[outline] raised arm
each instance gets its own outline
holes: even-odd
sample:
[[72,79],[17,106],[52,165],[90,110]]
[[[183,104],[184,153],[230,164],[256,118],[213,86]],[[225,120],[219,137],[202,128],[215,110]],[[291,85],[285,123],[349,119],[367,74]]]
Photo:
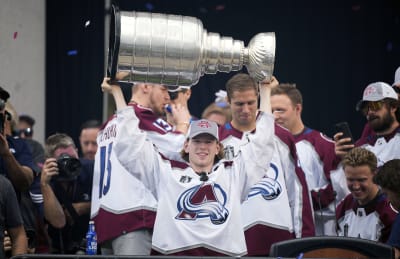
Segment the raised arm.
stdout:
[[54,175],[58,174],[58,170],[57,163],[55,158],[50,158],[45,161],[41,174],[41,190],[43,197],[43,202],[44,216],[49,223],[54,227],[59,229],[64,227],[66,223],[66,217],[64,211],[55,194],[50,183],[51,179]]
[[[34,174],[31,168],[27,167],[29,166],[21,165],[17,160],[13,153],[11,152],[6,136],[0,133],[0,156],[3,160],[8,173],[8,177],[18,191],[23,191],[27,190],[32,183],[33,182]],[[28,159],[32,160],[32,156],[28,146],[26,145],[24,146],[25,150],[21,149],[19,155],[24,157],[24,159]]]
[[117,110],[122,109],[127,106],[121,89],[117,82],[110,82],[110,78],[106,78],[108,77],[104,78],[102,83],[101,86],[103,92],[111,94],[113,96]]
[[260,110],[266,113],[272,113],[271,102],[270,103],[271,90],[279,85],[279,83],[277,79],[273,76],[272,77],[270,81],[265,80],[259,83],[260,99]]

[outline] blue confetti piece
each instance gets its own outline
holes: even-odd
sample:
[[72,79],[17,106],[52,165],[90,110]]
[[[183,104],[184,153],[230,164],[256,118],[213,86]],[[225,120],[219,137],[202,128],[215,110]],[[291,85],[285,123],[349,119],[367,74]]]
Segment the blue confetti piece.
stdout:
[[78,51],[76,50],[69,50],[67,53],[68,56],[73,56],[78,54]]
[[388,42],[386,46],[386,50],[389,52],[391,52],[393,49],[393,43],[392,42]]
[[149,3],[146,3],[145,6],[147,10],[152,11],[154,8],[153,4]]

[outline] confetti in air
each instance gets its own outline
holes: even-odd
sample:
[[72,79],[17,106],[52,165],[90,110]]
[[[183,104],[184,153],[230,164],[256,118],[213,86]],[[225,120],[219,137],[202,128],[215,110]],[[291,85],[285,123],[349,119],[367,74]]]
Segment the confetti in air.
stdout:
[[14,32],[13,37],[14,41],[17,37],[18,35],[18,32]]
[[90,25],[91,21],[89,20],[88,19],[85,23],[85,27],[88,27]]
[[389,41],[386,46],[386,50],[389,52],[391,52],[393,49],[393,43]]
[[67,53],[68,56],[73,56],[78,54],[78,51],[76,50],[69,50]]
[[154,8],[153,4],[149,3],[146,3],[145,6],[148,11],[152,11]]
[[223,4],[219,5],[218,5],[215,7],[216,11],[221,11],[225,9],[225,5],[221,5]]

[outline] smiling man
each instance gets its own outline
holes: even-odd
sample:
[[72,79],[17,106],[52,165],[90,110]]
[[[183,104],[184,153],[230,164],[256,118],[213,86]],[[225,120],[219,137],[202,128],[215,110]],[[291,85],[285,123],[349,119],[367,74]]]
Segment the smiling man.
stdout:
[[191,122],[181,155],[185,162],[169,160],[159,154],[148,137],[148,133],[140,130],[138,118],[132,110],[124,105],[117,105],[117,119],[119,123],[118,130],[122,134],[117,134],[113,149],[122,166],[131,174],[145,185],[154,195],[158,202],[157,212],[152,241],[152,248],[157,253],[168,255],[186,255],[212,256],[219,255],[242,256],[247,253],[245,238],[242,225],[241,204],[246,198],[252,185],[259,181],[268,167],[274,152],[272,138],[274,131],[272,114],[267,114],[268,104],[264,99],[265,95],[261,94],[261,102],[258,129],[256,133],[248,137],[251,144],[243,146],[239,155],[231,160],[223,160],[222,146],[219,140],[218,127],[216,123],[206,120],[199,120]]
[[[400,133],[399,116],[400,114],[398,96],[393,88],[389,85],[383,82],[376,82],[368,85],[363,92],[363,99],[359,101],[356,108],[364,115],[370,128],[372,129],[369,134],[363,135],[355,144],[355,146],[360,146],[372,151],[378,157],[378,166],[382,165],[386,162],[392,159],[400,158],[400,149],[398,148],[400,143]],[[342,133],[338,133],[334,135],[335,143],[335,151],[337,155],[343,156],[346,154],[346,150],[355,147],[351,144],[345,144],[351,139],[347,138],[340,139]]]
[[333,141],[321,132],[305,125],[302,118],[303,106],[303,98],[300,90],[293,84],[282,84],[271,90],[271,105],[276,123],[287,129],[292,135],[296,144],[297,153],[301,168],[304,172],[308,187],[311,193],[313,207],[314,211],[315,227],[317,236],[330,235],[336,235],[335,228],[335,205],[349,193],[344,183],[344,178],[342,170],[338,170],[340,160],[334,152],[334,145]]
[[[298,165],[295,143],[290,133],[275,123],[275,133],[272,139],[274,143],[274,151],[272,159],[262,179],[252,186],[249,195],[242,205],[242,214],[246,240],[248,256],[267,256],[273,243],[290,239],[311,236],[315,234],[310,201],[304,173]],[[238,73],[227,81],[226,85],[227,97],[231,112],[232,120],[221,127],[219,132],[220,140],[224,145],[226,158],[237,156],[240,152],[240,147],[248,143],[248,137],[259,131],[258,122],[258,100],[259,96],[258,83],[247,74],[243,73]],[[268,92],[272,92],[279,83],[273,76],[270,81],[261,82]]]
[[392,225],[396,217],[397,213],[392,209],[386,196],[372,180],[377,173],[377,159],[374,153],[363,148],[358,147],[353,149],[347,153],[342,162],[346,178],[347,185],[351,193],[339,204],[337,210],[338,232],[339,236],[356,237],[375,241],[386,242],[390,234]]

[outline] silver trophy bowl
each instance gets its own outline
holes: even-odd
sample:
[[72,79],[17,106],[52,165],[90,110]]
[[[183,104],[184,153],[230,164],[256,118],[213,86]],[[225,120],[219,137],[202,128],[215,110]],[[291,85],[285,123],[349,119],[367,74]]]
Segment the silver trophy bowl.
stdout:
[[275,53],[275,36],[274,32],[266,33],[260,33],[252,38],[247,48],[244,45],[243,41],[235,40],[230,37],[222,37],[216,33],[208,33],[199,19],[193,17],[141,12],[120,12],[117,7],[113,5],[111,14],[110,33],[108,56],[107,74],[111,79],[123,82],[145,82],[163,84],[171,88],[181,86],[191,86],[196,84],[202,75],[242,70],[243,65],[247,67],[249,74],[258,81],[271,78],[273,72]]

